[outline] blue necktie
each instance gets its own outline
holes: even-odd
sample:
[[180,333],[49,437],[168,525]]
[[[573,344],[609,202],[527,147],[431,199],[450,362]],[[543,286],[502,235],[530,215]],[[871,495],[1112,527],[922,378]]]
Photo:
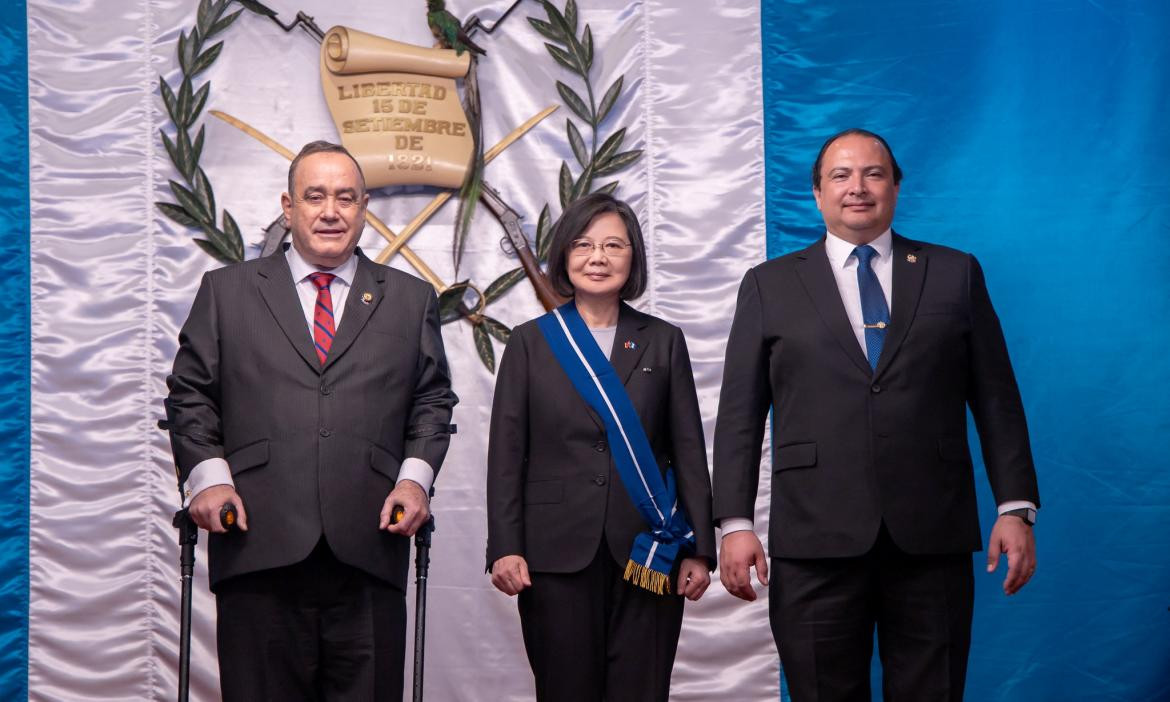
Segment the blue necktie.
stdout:
[[854,249],[853,253],[858,259],[857,275],[864,326],[866,351],[871,368],[876,370],[890,318],[887,302],[877,277],[871,267],[871,259],[878,254],[875,249],[867,244]]

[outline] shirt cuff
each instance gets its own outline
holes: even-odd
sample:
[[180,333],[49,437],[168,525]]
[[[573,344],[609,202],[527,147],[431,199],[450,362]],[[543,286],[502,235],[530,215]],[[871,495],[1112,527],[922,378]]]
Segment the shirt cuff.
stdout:
[[408,457],[402,461],[397,479],[399,481],[406,479],[411,480],[421,486],[424,492],[429,495],[434,479],[434,471],[426,461],[416,457]]
[[753,528],[753,520],[746,518],[726,518],[721,521],[720,526],[723,536],[739,531],[751,531]]
[[224,458],[214,457],[205,460],[197,464],[191,471],[186,482],[182,485],[183,508],[188,507],[192,498],[208,488],[218,485],[225,485],[234,486],[229,465]]
[[1008,501],[998,505],[997,514],[1002,516],[1005,512],[1017,509],[1026,508],[1033,510],[1033,512],[1037,512],[1038,508],[1033,502],[1029,501],[1017,500],[1019,501]]

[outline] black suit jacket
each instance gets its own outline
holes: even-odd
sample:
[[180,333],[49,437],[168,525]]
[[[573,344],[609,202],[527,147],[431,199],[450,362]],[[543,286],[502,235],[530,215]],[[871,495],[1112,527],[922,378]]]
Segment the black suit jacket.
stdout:
[[429,285],[409,275],[372,262],[360,254],[352,288],[326,364],[321,368],[284,252],[206,273],[180,336],[180,345],[168,383],[173,450],[181,484],[196,464],[210,457],[225,457],[247,512],[249,531],[209,536],[210,585],[239,574],[293,564],[307,557],[323,533],[337,558],[403,589],[409,560],[409,539],[378,530],[379,513],[405,457],[421,457],[437,472],[448,448],[450,414],[455,402],[440,334],[436,295]]
[[[584,569],[596,555],[603,533],[616,562],[625,566],[636,534],[648,528],[631,501],[612,460],[603,423],[572,386],[533,319],[513,330],[499,368],[492,413],[488,458],[488,567],[503,555],[522,555],[533,572],[569,573]],[[673,465],[680,503],[695,530],[696,554],[715,564],[714,532],[710,514],[710,485],[702,425],[684,336],[679,328],[622,304],[610,360],[630,397],[661,468]]]
[[1023,409],[1004,339],[976,259],[956,250],[910,240],[894,234],[891,323],[876,371],[871,369],[849,323],[822,241],[806,249],[751,268],[743,280],[728,344],[715,439],[714,518],[751,517],[758,484],[761,443],[767,412],[773,407],[773,467],[769,538],[771,556],[800,558],[856,556],[872,547],[883,520],[896,544],[910,553],[935,554],[974,551],[982,547],[967,434],[967,407],[971,408],[980,437],[987,472],[996,501],[1039,500]]

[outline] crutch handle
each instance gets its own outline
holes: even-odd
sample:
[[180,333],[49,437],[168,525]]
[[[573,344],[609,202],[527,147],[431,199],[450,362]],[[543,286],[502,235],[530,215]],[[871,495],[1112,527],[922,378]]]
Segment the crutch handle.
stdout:
[[222,527],[226,530],[230,531],[237,528],[237,522],[238,516],[234,503],[227,502],[223,504],[219,513],[219,520]]

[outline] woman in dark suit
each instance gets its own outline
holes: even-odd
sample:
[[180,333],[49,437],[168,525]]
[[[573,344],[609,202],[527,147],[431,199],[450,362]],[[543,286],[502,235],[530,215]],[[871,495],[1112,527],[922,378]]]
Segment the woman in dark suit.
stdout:
[[[517,595],[525,646],[534,675],[538,701],[666,700],[683,611],[683,597],[697,601],[706,589],[715,561],[714,533],[710,515],[710,485],[700,414],[685,341],[679,328],[624,304],[646,288],[647,264],[640,226],[628,205],[605,194],[592,194],[569,205],[552,232],[548,271],[553,287],[573,300],[556,312],[518,326],[510,336],[498,373],[490,430],[487,495],[488,519],[488,562],[493,585],[508,595]],[[611,362],[618,395],[624,390],[633,408],[628,425],[640,424],[648,443],[650,480],[630,480],[626,435],[580,394],[574,380],[550,343],[548,320],[579,315],[577,342],[595,342],[594,359]],[[656,533],[639,484],[677,485],[677,509],[684,525],[674,536],[693,530],[684,541]],[[673,551],[672,543],[680,545],[678,555],[654,571],[643,567],[642,555]]]

